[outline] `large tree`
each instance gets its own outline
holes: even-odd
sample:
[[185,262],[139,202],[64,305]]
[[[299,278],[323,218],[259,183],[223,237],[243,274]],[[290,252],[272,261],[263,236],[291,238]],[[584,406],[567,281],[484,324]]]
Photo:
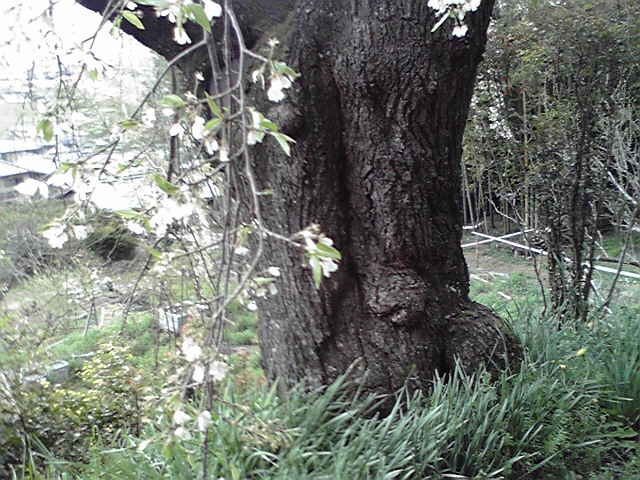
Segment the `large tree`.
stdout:
[[[289,158],[269,145],[254,149],[255,167],[260,188],[273,190],[263,207],[265,225],[275,231],[293,233],[315,223],[333,240],[343,256],[339,271],[316,288],[297,248],[277,242],[267,242],[263,263],[281,267],[283,282],[279,295],[260,305],[260,339],[264,366],[270,379],[280,379],[284,387],[302,381],[312,385],[326,385],[348,370],[368,391],[393,392],[409,379],[420,388],[438,373],[451,372],[457,358],[468,371],[483,363],[498,368],[518,350],[496,314],[468,299],[468,272],[461,249],[460,164],[462,138],[477,69],[483,53],[493,0],[484,0],[477,11],[467,15],[468,34],[461,38],[452,35],[453,21],[432,32],[437,16],[426,0],[312,0],[238,1],[232,2],[248,46],[254,47],[274,35],[280,39],[284,61],[302,75],[284,104],[260,105],[266,116],[278,122],[282,131],[297,140]],[[122,23],[126,31],[169,59],[185,48],[173,42],[172,25],[143,7],[145,31]],[[200,68],[208,59],[203,55],[182,63],[183,69]],[[106,0],[77,0],[86,7],[102,12]],[[195,25],[187,30],[194,39],[200,34]]]

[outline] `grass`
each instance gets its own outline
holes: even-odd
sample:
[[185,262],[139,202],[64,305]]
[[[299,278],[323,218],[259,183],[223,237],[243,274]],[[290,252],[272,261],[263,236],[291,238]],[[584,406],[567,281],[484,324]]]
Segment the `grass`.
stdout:
[[[259,373],[258,356],[253,352],[233,359],[231,374],[214,405],[207,442],[210,453],[206,460],[201,454],[205,435],[190,422],[188,438],[175,437],[170,410],[149,425],[139,438],[124,433],[106,445],[98,436],[86,462],[65,464],[50,456],[47,476],[24,478],[71,479],[199,479],[206,461],[209,478],[244,479],[358,480],[379,479],[444,479],[627,480],[640,479],[640,455],[638,415],[640,408],[639,346],[640,328],[634,313],[621,308],[616,315],[593,325],[558,329],[553,319],[542,317],[522,306],[512,326],[525,347],[526,356],[518,371],[505,372],[493,383],[483,371],[469,377],[458,371],[447,381],[436,379],[429,394],[400,391],[391,415],[381,419],[371,412],[380,398],[354,395],[355,386],[339,381],[324,391],[307,394],[300,392],[283,401],[267,388]],[[532,293],[523,278],[494,286],[526,300]],[[183,407],[194,420],[199,412],[198,401]],[[491,295],[484,287],[479,295]]]
[[255,312],[251,312],[247,310],[241,305],[237,303],[232,305],[230,313],[232,321],[226,325],[224,332],[224,341],[232,345],[258,345],[257,330],[257,316]]
[[[207,460],[209,478],[304,479],[350,480],[355,479],[513,479],[640,478],[638,450],[630,440],[636,433],[614,416],[609,416],[601,401],[608,396],[606,388],[585,375],[575,375],[574,370],[582,370],[586,357],[565,358],[565,369],[557,362],[527,360],[518,372],[503,375],[494,384],[482,373],[469,377],[459,371],[446,382],[437,378],[430,394],[399,392],[395,407],[389,416],[380,419],[370,412],[380,398],[353,395],[353,386],[339,381],[325,391],[312,394],[296,393],[286,401],[279,400],[271,389],[258,388],[241,396],[241,405],[234,383],[228,384],[215,405],[207,441],[211,453]],[[187,479],[200,477],[205,460],[202,456],[203,434],[193,427],[189,437],[181,439],[172,434],[171,421],[166,417],[163,424],[148,429],[140,439],[124,434],[118,443],[95,448],[88,463],[59,467],[56,475],[69,474],[68,478],[149,479]],[[194,405],[188,412],[195,418],[198,410]],[[142,440],[150,440],[143,451],[139,447]]]
[[[340,381],[321,392],[297,392],[284,401],[267,388],[260,366],[259,354],[252,348],[230,357],[230,374],[218,389],[207,433],[198,430],[196,419],[203,409],[198,401],[152,411],[139,437],[124,431],[108,437],[97,431],[87,440],[88,452],[83,462],[56,457],[42,444],[27,452],[25,467],[15,479],[200,479],[205,464],[208,478],[240,479],[363,480],[375,479],[574,480],[640,480],[640,323],[640,287],[624,280],[611,316],[593,318],[589,325],[572,325],[559,329],[554,319],[541,316],[541,298],[535,278],[525,273],[515,273],[486,282],[471,282],[471,297],[506,317],[525,348],[525,358],[520,367],[492,381],[481,371],[470,377],[458,371],[446,381],[436,378],[429,393],[399,391],[392,414],[382,419],[373,412],[379,398],[355,394],[357,386]],[[150,314],[132,314],[123,335],[134,356],[131,365],[153,375],[157,350],[174,351],[173,340],[154,331]],[[68,333],[49,351],[55,358],[68,358],[91,351],[123,330],[120,321],[103,328]],[[256,316],[239,305],[231,313],[234,321],[225,328],[225,342],[236,344],[256,344]],[[191,418],[185,425],[189,436],[175,436],[174,408],[183,408]],[[156,389],[162,389],[166,378],[158,379]],[[54,276],[41,281],[54,285]],[[208,455],[202,456],[206,438]]]

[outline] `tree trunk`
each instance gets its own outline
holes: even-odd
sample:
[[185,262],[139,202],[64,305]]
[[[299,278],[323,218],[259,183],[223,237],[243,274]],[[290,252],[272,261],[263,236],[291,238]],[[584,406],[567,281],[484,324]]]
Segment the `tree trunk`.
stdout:
[[[346,371],[368,391],[390,393],[409,382],[424,388],[437,372],[450,372],[458,358],[465,369],[474,370],[482,363],[498,369],[519,350],[495,313],[469,300],[467,269],[461,248],[461,144],[477,68],[483,52],[493,0],[484,0],[476,13],[466,15],[469,32],[464,39],[451,36],[451,20],[431,34],[436,19],[426,0],[298,0],[285,23],[287,35],[281,37],[284,60],[302,75],[283,104],[259,104],[261,111],[297,141],[289,158],[268,145],[255,149],[255,165],[261,188],[273,191],[262,206],[266,224],[272,231],[294,233],[314,223],[333,240],[344,257],[339,269],[316,290],[301,251],[284,244],[268,241],[263,265],[281,267],[280,294],[260,304],[260,339],[264,369],[271,381],[279,380],[284,388],[303,381],[309,386],[327,385]],[[283,31],[283,17],[274,20],[274,28]],[[236,1],[237,7],[252,3]]]

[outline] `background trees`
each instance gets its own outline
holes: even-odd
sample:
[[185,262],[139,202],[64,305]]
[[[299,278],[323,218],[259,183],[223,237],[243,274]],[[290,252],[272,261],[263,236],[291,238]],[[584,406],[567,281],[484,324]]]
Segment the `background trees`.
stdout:
[[[615,120],[623,110],[638,108],[638,69],[634,58],[640,44],[637,6],[613,1],[544,2],[528,1],[499,4],[494,32],[482,70],[467,137],[465,162],[473,193],[465,195],[469,220],[478,220],[483,214],[492,220],[496,209],[514,218],[525,228],[537,228],[542,233],[549,256],[548,266],[552,305],[555,311],[570,318],[586,319],[592,290],[592,260],[596,253],[600,230],[628,223],[606,205],[612,196],[620,195],[611,180],[614,158],[611,151],[618,135],[611,130],[612,122],[629,131]],[[637,142],[626,136],[629,147]]]

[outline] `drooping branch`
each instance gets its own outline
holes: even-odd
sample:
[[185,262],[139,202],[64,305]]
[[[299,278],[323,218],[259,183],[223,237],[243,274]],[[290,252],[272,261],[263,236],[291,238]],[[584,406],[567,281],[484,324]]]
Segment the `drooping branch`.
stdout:
[[[271,0],[267,2],[256,0],[243,0],[230,3],[239,22],[245,42],[248,48],[252,48],[260,38],[266,35],[272,27],[283,22],[294,8],[297,0]],[[173,58],[189,46],[181,45],[175,42],[173,33],[174,25],[164,16],[159,17],[153,7],[138,5],[137,11],[141,13],[141,20],[145,28],[141,30],[126,21],[121,22],[121,27],[124,32],[132,36],[142,44],[169,60]],[[76,0],[77,3],[88,9],[101,14],[105,14],[105,9],[109,7],[110,0]],[[202,38],[201,27],[188,21],[184,28],[194,43]],[[214,36],[221,33],[216,31],[214,26]]]

